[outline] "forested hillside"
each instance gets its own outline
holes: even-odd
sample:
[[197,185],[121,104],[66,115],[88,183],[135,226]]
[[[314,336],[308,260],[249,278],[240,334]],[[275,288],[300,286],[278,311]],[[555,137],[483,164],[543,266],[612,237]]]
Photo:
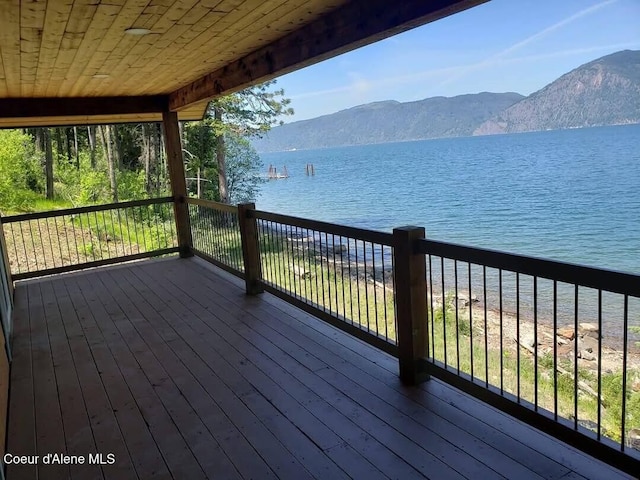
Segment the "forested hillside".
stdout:
[[596,59],[569,72],[543,88],[527,97],[514,93],[484,93],[464,95],[449,98],[435,97],[413,102],[384,101],[362,105],[313,119],[290,123],[274,129],[264,138],[253,141],[257,150],[265,152],[393,142],[436,138],[576,128],[605,125],[640,123],[640,51],[626,50]]
[[451,98],[436,97],[414,102],[401,103],[396,101],[377,102],[355,107],[332,114],[309,120],[290,123],[273,129],[268,135],[252,142],[258,151],[281,151],[295,149],[310,149],[334,146],[382,143],[445,137],[470,136],[477,126],[497,113],[519,101],[524,97],[516,93],[485,93],[464,95]]
[[[113,202],[166,195],[170,192],[161,124],[118,124],[12,130],[0,130],[0,213],[31,211],[61,207]],[[192,195],[228,203],[249,200],[255,196],[261,166],[259,158],[249,139],[269,130],[283,116],[293,113],[283,91],[271,89],[274,82],[269,82],[211,102],[204,121],[181,124],[181,131],[188,187]]]
[[483,123],[474,131],[475,135],[575,128],[608,125],[640,123],[640,51],[625,50],[595,60],[577,68]]

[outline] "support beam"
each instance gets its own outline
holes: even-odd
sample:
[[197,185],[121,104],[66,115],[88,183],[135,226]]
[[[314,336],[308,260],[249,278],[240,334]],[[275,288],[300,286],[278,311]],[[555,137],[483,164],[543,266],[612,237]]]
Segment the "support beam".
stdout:
[[165,144],[172,194],[174,198],[174,209],[179,248],[181,257],[186,257],[193,256],[192,247],[192,239],[188,208],[186,200],[187,196],[185,174],[181,143],[177,114],[174,112],[163,112],[163,123]]
[[402,382],[411,385],[415,385],[429,379],[425,360],[428,355],[427,294],[425,256],[418,251],[416,243],[420,239],[425,238],[425,229],[421,227],[401,227],[393,230],[395,294],[398,352],[400,376]]
[[173,111],[181,109],[199,101],[234,92],[243,88],[318,62],[461,11],[485,2],[488,0],[404,0],[400,2],[381,0],[358,1],[354,0],[268,45],[171,93],[169,97],[169,109]]
[[167,110],[168,98],[164,95],[156,96],[108,97],[45,98],[0,98],[0,118],[57,117],[100,115],[124,115],[154,113],[159,114]]
[[264,291],[262,284],[261,258],[259,246],[257,220],[253,214],[255,207],[255,203],[244,203],[238,205],[238,216],[241,238],[243,256],[246,293],[250,295],[255,295]]

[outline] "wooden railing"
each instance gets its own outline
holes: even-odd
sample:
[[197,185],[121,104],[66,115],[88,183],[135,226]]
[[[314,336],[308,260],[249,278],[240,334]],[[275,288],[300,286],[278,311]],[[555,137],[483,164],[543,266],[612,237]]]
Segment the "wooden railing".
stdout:
[[0,228],[0,321],[3,328],[4,338],[10,338],[12,327],[11,321],[13,304],[13,283],[9,263],[9,258],[7,250],[6,242],[2,228]]
[[640,326],[640,276],[427,240],[423,228],[409,227],[395,229],[391,234],[259,211],[252,203],[237,207],[188,199],[195,253],[244,278],[248,294],[268,291],[398,358],[402,380],[414,384],[434,376],[630,473],[640,472],[640,354],[634,344],[636,327]]
[[430,345],[426,368],[430,374],[467,392],[587,452],[629,472],[640,472],[640,355],[634,334],[640,324],[640,276],[542,259],[421,239],[415,243],[415,249],[426,258],[427,274],[424,283],[428,305],[426,311]]
[[177,252],[177,240],[172,197],[143,200],[0,217],[0,221],[6,241],[6,249],[13,281],[32,277],[59,273]]

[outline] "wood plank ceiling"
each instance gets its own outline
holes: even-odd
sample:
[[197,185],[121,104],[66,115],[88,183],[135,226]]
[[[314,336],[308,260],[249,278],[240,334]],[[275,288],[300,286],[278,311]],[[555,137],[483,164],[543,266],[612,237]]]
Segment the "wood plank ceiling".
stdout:
[[[182,119],[200,119],[210,98],[323,59],[473,6],[485,0],[406,0],[400,3],[380,0],[71,0],[0,0],[0,126],[113,120],[130,121],[159,117],[159,112],[113,112],[113,100],[103,102],[110,108],[103,109],[95,102],[83,108],[82,99],[98,97],[156,97],[153,102],[178,111]],[[36,108],[31,110],[28,103],[16,110],[16,103],[3,103],[3,99],[30,99],[34,98],[76,99],[78,113],[71,114]],[[141,36],[126,34],[129,28],[149,29],[150,33]]]

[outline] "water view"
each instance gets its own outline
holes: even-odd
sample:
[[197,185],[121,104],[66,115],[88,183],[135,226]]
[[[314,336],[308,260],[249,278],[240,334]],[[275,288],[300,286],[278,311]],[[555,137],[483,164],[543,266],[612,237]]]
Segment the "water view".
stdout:
[[[428,238],[636,273],[640,273],[640,135],[640,125],[609,127],[437,140],[262,154],[265,173],[269,165],[288,170],[290,178],[269,181],[263,185],[257,203],[259,209],[380,230],[390,231],[393,227],[412,224],[426,227]],[[306,176],[305,165],[314,164],[315,176]]]

